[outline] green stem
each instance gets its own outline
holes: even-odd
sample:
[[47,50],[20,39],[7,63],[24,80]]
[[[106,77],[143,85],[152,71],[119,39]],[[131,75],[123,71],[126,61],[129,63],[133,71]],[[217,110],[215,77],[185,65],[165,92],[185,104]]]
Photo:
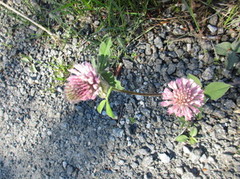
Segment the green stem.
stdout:
[[125,93],[133,95],[148,96],[162,96],[162,93],[161,95],[162,91],[161,93],[141,93],[125,90],[121,90],[116,88],[112,88],[112,90],[119,92]]

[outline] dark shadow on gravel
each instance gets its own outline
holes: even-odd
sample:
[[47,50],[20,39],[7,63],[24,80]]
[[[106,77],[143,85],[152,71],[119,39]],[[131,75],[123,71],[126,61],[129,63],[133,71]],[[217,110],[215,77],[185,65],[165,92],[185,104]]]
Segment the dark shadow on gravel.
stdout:
[[[34,40],[26,39],[26,34],[30,34],[28,30],[19,29],[8,33],[13,35],[14,39],[9,38],[7,43],[13,46],[8,49],[4,49],[4,55],[0,57],[3,67],[0,71],[0,105],[4,115],[4,119],[0,121],[3,129],[1,133],[3,139],[1,152],[8,149],[8,144],[10,147],[9,152],[3,154],[4,159],[0,165],[0,178],[61,178],[86,178],[102,176],[109,176],[113,173],[109,166],[110,166],[108,158],[110,154],[111,148],[114,145],[111,139],[112,128],[116,127],[116,122],[98,114],[95,109],[95,102],[84,102],[74,106],[65,103],[62,96],[55,95],[44,91],[49,82],[50,71],[44,71],[44,68],[38,69],[41,65],[34,62],[38,70],[35,74],[30,71],[31,64],[20,61],[21,55],[32,56],[34,60],[44,62],[42,58],[45,54],[44,48],[38,44],[40,39]],[[10,152],[15,155],[13,159],[10,154]],[[42,52],[36,52],[40,47]],[[45,57],[46,62],[51,57]],[[6,167],[4,164],[11,163]],[[4,137],[9,134],[8,138]],[[35,54],[39,54],[38,58]]]
[[57,178],[61,177],[66,178],[88,178],[104,174],[108,175],[112,173],[105,161],[108,158],[109,138],[111,131],[115,124],[111,120],[102,119],[95,111],[92,107],[81,102],[80,104],[75,106],[73,111],[63,111],[59,123],[52,127],[51,132],[47,131],[47,136],[41,145],[36,146],[36,152],[34,155],[39,159],[35,161],[41,169],[44,177]]
[[3,179],[9,179],[12,174],[12,171],[9,166],[5,166],[2,160],[2,157],[0,157],[0,178]]

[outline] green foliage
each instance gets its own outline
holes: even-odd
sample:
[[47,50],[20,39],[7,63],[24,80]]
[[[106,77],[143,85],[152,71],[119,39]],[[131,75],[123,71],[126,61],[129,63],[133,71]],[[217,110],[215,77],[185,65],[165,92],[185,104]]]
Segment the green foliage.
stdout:
[[189,74],[187,75],[188,79],[192,79],[193,81],[201,87],[202,87],[202,84],[199,78],[191,74]]
[[[107,86],[107,94],[104,100],[101,101],[97,108],[97,110],[100,114],[105,107],[106,112],[108,116],[114,119],[116,119],[116,117],[113,112],[110,105],[109,101],[109,97],[111,93],[112,89],[118,89],[120,90],[125,89],[121,86],[121,82],[118,80],[116,78],[107,68],[109,67],[111,54],[112,41],[111,38],[106,38],[106,40],[102,41],[100,45],[99,52],[99,54],[97,60],[92,59],[92,64],[97,70],[103,79],[104,83],[101,83],[105,86],[103,87]],[[108,84],[104,84],[105,82]]]
[[[223,82],[213,82],[209,84],[204,88],[204,94],[208,96],[211,100],[216,100],[222,97],[228,90],[228,89],[232,86]],[[193,79],[195,83],[197,83],[201,88],[202,86],[202,84],[199,78],[191,74],[187,74],[189,75],[187,76],[189,79]],[[201,118],[201,114],[199,114],[198,118]]]
[[42,63],[38,61],[33,59],[32,56],[22,55],[21,53],[20,57],[20,61],[24,63],[29,66],[30,71],[33,73],[37,73],[38,71],[36,67],[38,65],[42,64]]
[[97,63],[97,70],[100,74],[104,73],[105,69],[109,66],[109,58],[110,57],[106,56],[101,55],[101,56],[96,57],[98,58],[96,65]]
[[179,142],[185,142],[190,138],[188,136],[184,135],[181,135],[177,136],[175,140]]
[[187,142],[191,145],[193,145],[197,143],[198,142],[196,138],[194,137],[197,135],[198,131],[196,127],[194,126],[192,127],[186,129],[188,129],[188,133],[185,135],[186,134],[182,134],[178,136],[177,136],[175,140],[179,142]]
[[133,124],[137,121],[136,120],[134,117],[129,117],[130,123]]
[[197,131],[198,132],[196,127],[191,127],[190,132],[189,130],[189,134],[191,137],[195,137],[197,135]]
[[192,145],[196,144],[198,142],[196,138],[192,137],[189,137],[189,144]]
[[192,8],[189,6],[186,0],[183,0],[184,5],[186,6],[194,22],[198,32],[200,32],[200,28],[199,24],[196,19],[195,15]]
[[196,115],[196,120],[201,120],[203,116],[202,111],[203,113],[203,108],[202,107],[197,109],[201,110],[199,111],[201,112]]
[[109,67],[111,54],[112,41],[111,38],[106,38],[106,40],[101,42],[99,50],[99,55],[97,61],[93,60],[92,61],[93,66],[97,69],[98,72],[109,85],[114,88],[119,89],[125,89],[121,86],[121,82],[118,80],[116,78],[109,70],[106,70],[107,67]]
[[234,52],[239,53],[240,53],[240,41],[235,41],[231,44],[231,48]]
[[103,40],[102,43],[100,45],[99,52],[99,56],[106,56],[110,57],[111,53],[111,50],[110,50],[112,46],[112,42],[111,38],[107,38],[104,42]]
[[24,57],[20,58],[21,61],[25,63],[31,63],[32,60],[31,57],[23,56]]
[[109,101],[107,99],[106,104],[106,111],[107,115],[113,119],[117,119],[117,118],[114,114],[111,108]]
[[227,59],[225,64],[226,68],[230,70],[233,69],[234,65],[240,62],[240,41],[237,41],[237,40],[232,43],[228,42],[223,42],[215,46],[216,53],[219,55],[226,56],[226,60]]
[[97,110],[99,113],[103,113],[102,112],[105,107],[106,113],[107,115],[113,119],[117,119],[117,115],[116,117],[115,114],[113,112],[109,102],[109,97],[111,93],[112,89],[112,87],[110,87],[108,91],[107,95],[105,99],[101,101],[97,108]]
[[[91,36],[91,34],[84,34],[84,30],[80,30],[84,24],[84,20],[87,23],[86,19],[92,16],[99,20],[99,25],[95,27],[95,34],[100,34],[97,38],[101,37],[105,34],[111,34],[111,36],[119,35],[125,38],[132,33],[129,29],[136,29],[140,26],[139,19],[145,16],[149,8],[150,7],[156,9],[156,5],[161,3],[156,0],[127,0],[129,1],[121,0],[57,0],[44,0],[47,1],[47,8],[45,3],[39,3],[41,8],[39,8],[38,12],[38,16],[42,17],[42,21],[46,21],[47,25],[50,26],[54,23],[55,28],[58,27],[62,30],[64,34],[64,38],[69,39],[73,37],[83,37],[88,40],[93,38],[96,39],[96,36]],[[33,6],[31,5],[26,4],[30,9]],[[74,17],[69,20],[69,16]]]
[[[198,142],[196,138],[198,131],[196,127],[194,126],[193,125],[192,121],[186,121],[184,117],[179,117],[181,118],[178,118],[180,123],[180,127],[183,128],[185,127],[184,131],[178,136],[177,136],[175,140],[179,142],[186,142],[192,145],[196,144]],[[211,100],[216,100],[223,96],[228,90],[231,86],[223,82],[213,82],[209,84],[204,88],[204,94],[208,96]],[[202,87],[202,85],[200,79],[194,75],[188,74],[188,76],[186,76],[190,79],[193,79],[195,83]],[[202,114],[203,108],[199,108],[200,112],[197,114],[196,119],[200,119],[202,118]]]
[[108,83],[108,84],[114,88],[121,90],[125,89],[121,86],[121,82],[118,80],[117,80],[115,76],[112,76],[114,75],[110,72],[106,71],[101,74],[101,75]]
[[211,100],[216,100],[222,97],[228,90],[231,86],[232,85],[229,85],[223,82],[213,82],[209,84],[205,87],[204,92],[204,94],[208,96],[208,98],[209,96]]
[[111,53],[112,42],[111,38],[107,38],[106,40],[101,42],[99,49],[99,54],[97,58],[97,61],[92,61],[93,65],[97,69],[98,73],[103,74],[101,73],[105,73],[105,69],[109,66],[109,60]]
[[228,60],[226,61],[226,65],[225,63],[227,69],[232,69],[236,63],[237,64],[239,61],[240,63],[240,58],[239,54],[236,53],[236,52],[232,52],[228,54],[227,57]]
[[53,62],[50,62],[49,64],[49,68],[50,68],[54,71],[53,75],[53,79],[54,79],[62,83],[63,82],[65,82],[67,77],[69,74],[68,69],[73,65],[69,65],[62,60],[63,59],[57,58],[53,58]]
[[216,51],[217,54],[226,56],[228,51],[231,50],[231,43],[229,42],[223,42],[219,44],[218,43],[215,47]]
[[189,125],[189,122],[184,119],[186,118],[182,117],[177,118],[179,119],[180,124],[180,128],[184,128],[182,127],[187,126]]
[[105,99],[101,101],[97,108],[97,111],[100,113],[102,113],[102,111],[104,108],[106,104],[106,99]]
[[225,15],[224,19],[225,19],[223,23],[224,28],[225,27],[229,27],[229,25],[231,25],[233,20],[236,18],[239,18],[239,3],[236,5],[228,7],[229,8],[225,14],[224,17]]

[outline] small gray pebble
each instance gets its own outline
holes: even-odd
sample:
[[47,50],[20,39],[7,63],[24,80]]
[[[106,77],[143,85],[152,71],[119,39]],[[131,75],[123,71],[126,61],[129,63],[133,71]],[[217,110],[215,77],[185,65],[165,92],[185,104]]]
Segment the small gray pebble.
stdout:
[[154,40],[154,42],[155,46],[159,49],[163,48],[163,44],[161,38],[160,37],[156,37]]
[[229,109],[237,107],[236,106],[236,104],[231,100],[226,100],[226,102],[224,104],[225,107]]
[[216,26],[218,22],[218,15],[213,15],[209,20],[209,24]]
[[150,44],[146,44],[145,54],[147,55],[151,55],[152,54],[152,50]]
[[172,63],[168,66],[167,73],[170,75],[174,73],[176,69],[176,65]]
[[207,25],[208,29],[212,32],[210,33],[214,33],[217,32],[218,28],[217,27],[210,24]]
[[215,109],[212,114],[213,115],[221,119],[221,118],[225,118],[226,116],[225,112],[221,111],[223,110]]
[[124,66],[128,69],[132,69],[133,67],[133,62],[132,62],[128,60],[125,60],[124,58],[123,62]]
[[142,155],[148,155],[149,154],[147,150],[148,149],[142,148],[135,151],[136,154],[141,156]]
[[71,175],[73,173],[74,169],[71,165],[67,165],[67,169],[66,170],[68,175]]
[[113,136],[121,138],[123,137],[123,133],[124,133],[123,129],[118,128],[114,128],[112,131]]
[[210,80],[212,80],[214,75],[214,70],[210,67],[209,67],[203,72],[202,77],[203,79],[207,81]]

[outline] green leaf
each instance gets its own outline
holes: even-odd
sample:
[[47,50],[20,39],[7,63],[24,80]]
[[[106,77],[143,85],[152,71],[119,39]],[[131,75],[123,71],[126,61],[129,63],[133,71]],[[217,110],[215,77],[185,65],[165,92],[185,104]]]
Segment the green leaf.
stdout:
[[124,49],[125,51],[126,49],[125,43],[123,39],[119,37],[117,37],[117,41],[120,47]]
[[224,42],[219,44],[218,43],[215,47],[216,51],[216,53],[220,55],[225,55],[223,56],[227,55],[227,53],[231,48],[231,43],[227,42]]
[[91,60],[92,67],[93,66],[96,70],[97,68],[96,60],[93,58]]
[[101,73],[108,67],[108,56],[107,56],[102,55],[98,56],[98,60],[97,63],[98,61],[97,66],[98,72]]
[[228,70],[232,69],[235,63],[239,62],[240,60],[239,54],[238,56],[237,53],[233,51],[231,51],[227,56],[226,67]]
[[190,14],[194,22],[198,32],[200,32],[200,27],[198,22],[195,17],[195,15],[191,6],[189,6],[186,0],[184,0],[182,1],[185,6],[188,10],[188,11]]
[[232,50],[237,53],[240,53],[240,41],[234,41],[231,45]]
[[109,85],[117,89],[121,89],[119,90],[125,89],[121,86],[121,82],[115,78],[115,77],[112,73],[108,71],[104,71],[101,75],[104,79],[104,80],[108,82]]
[[189,140],[189,144],[193,145],[197,143],[198,142],[196,138],[192,137],[190,137]]
[[110,86],[115,86],[115,81],[114,76],[111,72],[107,71],[103,71],[105,72],[101,73],[101,76],[105,79],[103,80],[107,81]]
[[64,75],[62,71],[60,70],[62,69],[56,69],[56,71],[54,73],[55,77],[64,77]]
[[112,87],[110,87],[107,92],[106,98],[108,99],[112,91]]
[[185,135],[179,135],[181,136],[177,136],[175,140],[179,142],[186,142],[188,139],[189,138]]
[[136,119],[132,117],[129,117],[130,123],[133,124],[136,122]]
[[191,74],[188,74],[187,77],[189,79],[195,80],[193,81],[201,87],[202,87],[202,84],[198,77],[195,76]]
[[203,108],[199,108],[200,112],[200,113],[197,114],[196,117],[197,120],[201,120],[203,117],[203,113],[202,115]]
[[204,92],[204,94],[210,97],[211,98],[209,99],[216,100],[222,97],[228,90],[228,89],[232,86],[223,82],[213,82],[209,84],[205,87]]
[[107,115],[113,119],[116,119],[116,117],[113,112],[111,108],[110,104],[107,99],[106,104],[106,111]]
[[104,40],[100,45],[99,52],[100,57],[101,55],[106,56],[110,56],[111,52],[110,49],[112,45],[112,43],[111,38],[107,38],[105,42]]
[[185,120],[185,117],[178,117],[180,124],[180,128],[182,128],[188,124],[188,121]]
[[22,57],[20,60],[26,63],[30,63],[30,62],[29,58],[25,57]]
[[101,115],[103,108],[104,108],[106,104],[106,100],[102,100],[98,106],[97,109],[97,110]]
[[190,136],[192,137],[196,136],[198,131],[196,127],[192,127],[189,133]]
[[65,81],[67,79],[63,77],[55,77],[55,80],[61,81]]
[[114,88],[121,90],[125,89],[124,88],[123,86],[122,88],[121,82],[115,78],[115,84]]
[[37,73],[37,70],[34,64],[32,63],[30,67],[30,71],[34,73]]

